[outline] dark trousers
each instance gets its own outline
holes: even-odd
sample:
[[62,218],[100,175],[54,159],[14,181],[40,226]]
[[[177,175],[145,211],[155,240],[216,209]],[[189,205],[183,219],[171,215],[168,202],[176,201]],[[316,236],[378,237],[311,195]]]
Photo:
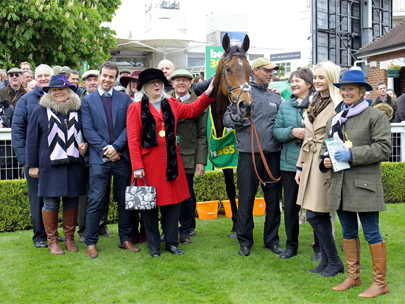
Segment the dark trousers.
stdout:
[[34,243],[40,241],[46,241],[47,239],[42,218],[43,198],[38,196],[38,178],[33,178],[28,174],[29,170],[28,168],[24,168],[24,173],[27,181],[29,200],[31,212],[31,216],[33,227],[33,232],[34,234],[33,239]]
[[298,185],[295,180],[295,176],[296,172],[292,172],[282,171],[282,177],[284,189],[284,210],[285,228],[287,239],[286,245],[286,249],[289,249],[293,251],[298,251],[299,222],[299,216],[300,206],[296,204],[298,191]]
[[196,226],[192,227],[192,225],[194,217],[194,205],[196,204],[196,200],[194,191],[193,186],[193,182],[194,174],[190,173],[186,173],[186,176],[190,194],[190,197],[182,202],[181,203],[181,207],[179,221],[181,226],[179,228],[180,235],[189,235],[190,230]]
[[132,227],[131,218],[132,214],[130,210],[125,210],[125,188],[130,184],[131,170],[131,165],[122,157],[119,161],[113,162],[109,162],[102,164],[90,164],[90,185],[88,195],[86,222],[85,243],[88,245],[96,245],[99,238],[98,232],[104,200],[107,190],[111,186],[110,181],[110,176],[112,173],[113,179],[113,188],[118,204],[118,226],[120,241],[122,242],[131,240]]
[[[79,197],[78,216],[78,225],[79,227],[77,232],[80,237],[85,235],[86,215],[86,211],[88,196],[87,194]],[[108,220],[108,214],[110,202],[111,187],[107,187],[106,196],[105,194],[101,215],[100,224],[98,232],[100,234],[104,234]],[[86,191],[88,194],[89,188],[89,174],[90,168],[86,166],[85,171],[85,175]],[[111,186],[111,174],[109,184]]]
[[[180,211],[180,204],[172,204],[170,205],[160,206],[161,220],[165,228],[165,242],[166,246],[172,245],[174,246],[178,246],[178,223]],[[158,208],[150,210],[142,210],[142,216],[145,227],[146,234],[148,246],[151,250],[159,250],[160,246],[160,236],[158,224],[159,220],[158,215]]]
[[[250,248],[253,244],[253,231],[254,225],[252,212],[256,193],[258,188],[259,180],[255,172],[251,153],[239,153],[239,158],[237,170],[237,183],[239,191],[239,203],[237,221],[237,233],[240,246],[246,246]],[[266,204],[266,211],[264,233],[263,237],[265,246],[278,245],[279,241],[278,231],[280,223],[280,213],[278,193],[278,183],[272,182],[265,169],[260,154],[255,154],[255,161],[258,173],[264,182],[270,182],[263,186],[264,197]],[[280,164],[280,153],[269,153],[265,154],[265,158],[273,176],[276,180],[280,175],[279,162]]]
[[62,201],[62,208],[68,210],[72,210],[78,207],[78,205],[79,197],[45,197],[43,198],[44,202],[43,211],[59,211],[60,205],[61,199]]

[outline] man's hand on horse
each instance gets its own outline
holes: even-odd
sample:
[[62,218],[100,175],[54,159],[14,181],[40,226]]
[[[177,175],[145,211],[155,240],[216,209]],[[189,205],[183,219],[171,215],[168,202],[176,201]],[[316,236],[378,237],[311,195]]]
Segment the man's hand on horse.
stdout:
[[201,164],[196,164],[195,176],[196,174],[198,179],[199,178],[204,174],[205,170],[205,165]]
[[205,92],[209,98],[210,97],[211,97],[212,92],[214,88],[214,86],[215,76],[214,76],[209,86]]

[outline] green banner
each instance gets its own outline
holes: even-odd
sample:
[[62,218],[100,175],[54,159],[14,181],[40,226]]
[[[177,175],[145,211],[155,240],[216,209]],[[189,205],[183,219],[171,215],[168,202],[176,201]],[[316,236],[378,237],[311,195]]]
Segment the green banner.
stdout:
[[215,74],[219,61],[222,58],[224,51],[222,46],[206,46],[206,61],[205,59],[206,65],[206,79],[210,78],[211,76]]

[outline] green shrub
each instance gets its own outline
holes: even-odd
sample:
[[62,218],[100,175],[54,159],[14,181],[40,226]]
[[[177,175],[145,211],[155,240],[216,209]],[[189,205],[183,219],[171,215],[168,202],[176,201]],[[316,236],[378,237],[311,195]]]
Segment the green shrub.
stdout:
[[[30,213],[30,207],[28,197],[28,191],[25,179],[19,180],[10,180],[0,181],[0,232],[8,231],[12,231],[32,228]],[[382,163],[382,180],[386,203],[400,203],[405,202],[405,163],[388,163]],[[223,172],[221,171],[207,171],[200,179],[194,178],[194,188],[197,201],[204,201],[217,200],[226,195],[226,189]],[[111,192],[111,201],[108,219],[109,223],[116,223],[118,219],[117,208],[117,204],[114,200],[113,190]],[[256,197],[263,197],[263,191],[259,185]],[[62,222],[62,210],[59,215],[59,221]],[[235,175],[235,186],[236,184],[236,172]]]

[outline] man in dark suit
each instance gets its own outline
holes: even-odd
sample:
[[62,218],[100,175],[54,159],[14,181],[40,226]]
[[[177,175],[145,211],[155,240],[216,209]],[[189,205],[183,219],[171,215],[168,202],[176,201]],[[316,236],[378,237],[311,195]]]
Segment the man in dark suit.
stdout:
[[118,203],[118,222],[120,242],[120,248],[136,252],[140,250],[130,243],[132,230],[131,217],[131,211],[125,209],[125,188],[129,185],[131,173],[131,167],[127,142],[127,135],[126,122],[127,110],[131,102],[129,96],[113,89],[119,71],[117,66],[114,62],[106,61],[100,66],[100,85],[97,90],[83,99],[81,108],[82,113],[84,136],[89,144],[90,182],[87,207],[85,242],[87,246],[86,257],[96,258],[98,254],[97,250],[98,232],[104,198],[106,191],[109,186],[109,177],[112,173],[114,182],[113,187]]

